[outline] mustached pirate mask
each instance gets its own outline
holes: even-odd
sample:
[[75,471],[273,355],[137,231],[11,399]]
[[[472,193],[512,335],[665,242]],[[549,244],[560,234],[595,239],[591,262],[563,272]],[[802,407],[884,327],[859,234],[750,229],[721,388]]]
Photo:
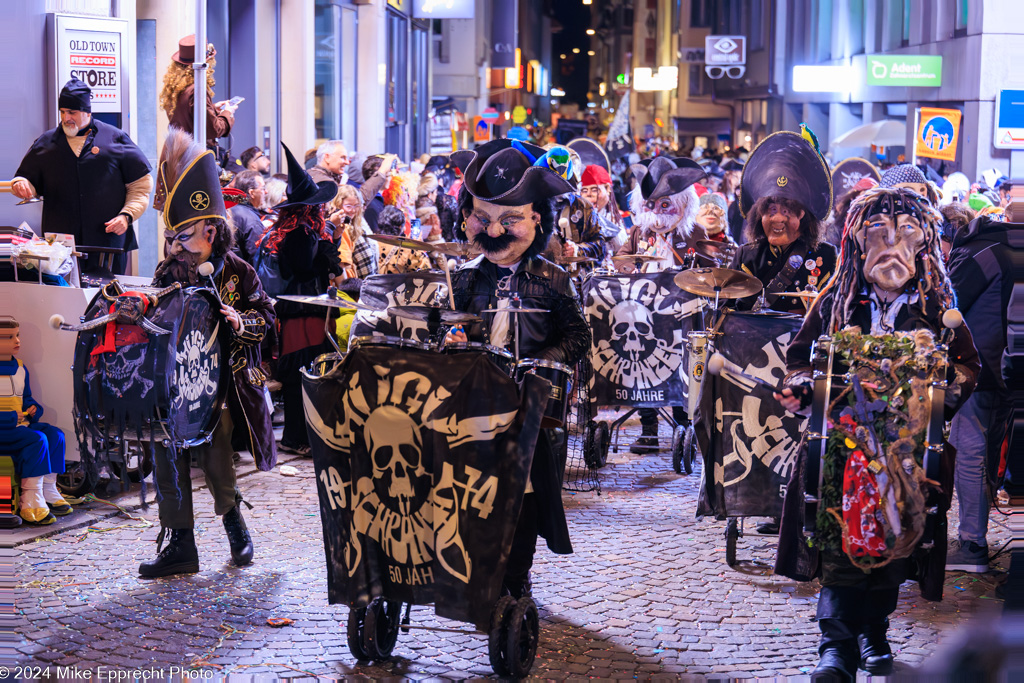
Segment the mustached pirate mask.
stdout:
[[568,152],[565,148],[556,147],[547,151],[535,145],[514,140],[502,139],[487,143],[472,151],[454,152],[450,157],[464,175],[464,187],[469,194],[478,199],[503,206],[521,206],[578,190],[576,184],[567,179],[572,177]]

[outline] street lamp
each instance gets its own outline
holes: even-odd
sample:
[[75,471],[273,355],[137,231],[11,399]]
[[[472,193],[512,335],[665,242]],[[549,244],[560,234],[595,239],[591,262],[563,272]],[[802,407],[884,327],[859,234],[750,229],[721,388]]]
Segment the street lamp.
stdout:
[[562,60],[566,59],[566,54],[562,53],[561,55],[560,53],[560,59],[562,59]]
[[587,29],[586,31],[586,35],[591,36],[595,35],[595,30],[593,29]]
[[572,51],[575,54],[579,54],[580,52],[580,48],[573,48]]
[[596,54],[597,53],[593,50],[588,50],[587,54],[589,55],[587,56],[595,56]]

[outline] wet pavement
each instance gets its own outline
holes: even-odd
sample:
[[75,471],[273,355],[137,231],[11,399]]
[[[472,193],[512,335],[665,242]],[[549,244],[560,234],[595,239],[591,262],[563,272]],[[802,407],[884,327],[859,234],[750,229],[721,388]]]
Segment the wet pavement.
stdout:
[[[400,635],[392,660],[381,665],[358,665],[346,646],[347,607],[327,604],[322,532],[311,459],[292,458],[298,477],[259,472],[245,463],[238,486],[256,508],[244,512],[256,549],[254,564],[241,569],[231,565],[227,540],[208,493],[195,495],[201,571],[195,575],[145,581],[137,576],[137,564],[156,555],[156,508],[139,511],[137,493],[118,499],[136,520],[98,502],[40,533],[19,536],[15,547],[17,644],[20,662],[42,667],[52,676],[105,668],[136,669],[170,676],[192,668],[194,676],[255,675],[288,678],[353,676],[463,679],[492,676],[484,633],[415,630]],[[669,453],[639,456],[624,452],[640,428],[635,420],[628,422],[619,447],[599,474],[602,491],[564,495],[575,554],[561,557],[539,549],[534,572],[534,595],[540,607],[542,632],[533,676],[548,678],[676,678],[690,674],[725,674],[736,677],[804,676],[816,661],[817,627],[813,620],[817,583],[801,584],[770,574],[776,537],[756,535],[749,519],[738,545],[739,565],[730,569],[725,562],[725,522],[694,518],[701,469],[688,476],[673,473]],[[1005,555],[993,563],[995,571],[980,575],[948,573],[943,603],[922,601],[913,582],[904,585],[890,632],[899,671],[919,664],[939,647],[939,642],[971,619],[995,615],[1002,609],[993,589],[1009,562]],[[413,624],[453,629],[470,627],[436,618],[427,606],[413,609]],[[988,538],[995,550],[1010,536],[995,513]],[[276,629],[267,624],[269,618],[289,618],[293,623]],[[661,426],[662,443],[668,444],[668,427]],[[201,476],[192,480],[197,489],[203,488]]]

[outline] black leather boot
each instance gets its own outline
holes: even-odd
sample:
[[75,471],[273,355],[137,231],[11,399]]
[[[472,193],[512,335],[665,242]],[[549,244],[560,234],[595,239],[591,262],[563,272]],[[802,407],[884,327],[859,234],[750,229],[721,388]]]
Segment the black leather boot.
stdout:
[[158,538],[158,555],[153,561],[141,563],[139,567],[140,577],[153,578],[182,574],[197,573],[199,570],[198,553],[192,528],[187,529],[170,529],[170,540],[164,548],[159,549],[163,541],[166,529],[162,529]]
[[855,682],[859,659],[859,651],[856,638],[856,628],[849,622],[837,619],[819,619],[819,624],[822,634],[822,639],[819,649],[820,661],[811,674],[811,680],[832,683],[851,683]]
[[660,450],[658,442],[658,422],[651,424],[642,424],[642,434],[629,448],[630,452],[636,454],[645,454],[656,453]]
[[532,597],[532,580],[528,571],[524,576],[511,577],[507,575],[503,578],[502,595],[510,595],[517,600],[526,597]]
[[253,555],[253,545],[238,504],[223,516],[223,524],[227,534],[231,550],[232,561],[237,566],[245,566],[251,562]]
[[889,623],[888,618],[878,622],[865,624],[862,632],[858,637],[860,649],[860,668],[873,675],[886,676],[892,674],[894,667],[894,657],[886,636]]

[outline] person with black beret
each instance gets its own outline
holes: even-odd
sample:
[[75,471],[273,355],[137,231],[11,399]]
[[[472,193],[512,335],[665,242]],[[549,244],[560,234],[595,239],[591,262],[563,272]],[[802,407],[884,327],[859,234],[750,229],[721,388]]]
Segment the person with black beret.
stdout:
[[[35,140],[16,171],[11,192],[21,199],[43,197],[42,232],[68,233],[74,235],[77,246],[118,248],[130,251],[139,248],[133,225],[148,208],[153,182],[149,164],[144,154],[125,132],[92,117],[91,89],[84,83],[73,76],[59,93],[58,104],[61,124]],[[127,252],[113,257],[112,274],[124,274],[127,267]],[[98,271],[100,255],[92,254],[82,267],[83,272]]]

